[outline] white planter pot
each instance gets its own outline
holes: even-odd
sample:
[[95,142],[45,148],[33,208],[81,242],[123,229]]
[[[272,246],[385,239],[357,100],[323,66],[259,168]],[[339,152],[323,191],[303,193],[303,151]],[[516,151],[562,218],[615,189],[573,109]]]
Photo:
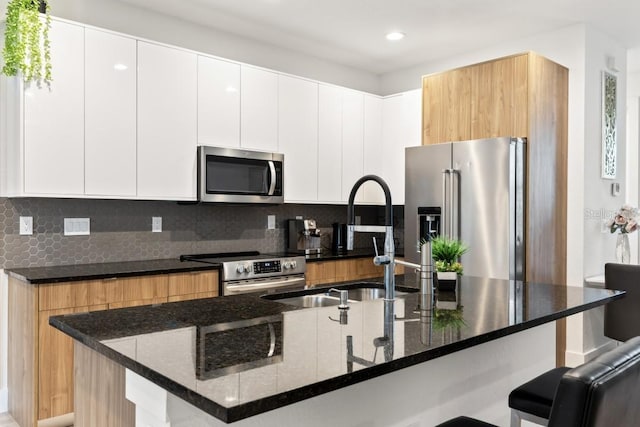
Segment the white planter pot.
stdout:
[[437,272],[437,282],[438,280],[437,288],[440,290],[444,290],[455,291],[457,287],[458,274],[455,272]]

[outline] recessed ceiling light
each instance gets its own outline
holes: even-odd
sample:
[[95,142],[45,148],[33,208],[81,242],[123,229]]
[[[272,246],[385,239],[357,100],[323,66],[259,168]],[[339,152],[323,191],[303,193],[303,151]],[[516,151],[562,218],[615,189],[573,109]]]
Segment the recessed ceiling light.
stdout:
[[392,41],[397,41],[403,39],[405,36],[405,34],[401,32],[395,31],[394,32],[390,32],[386,34],[386,39]]

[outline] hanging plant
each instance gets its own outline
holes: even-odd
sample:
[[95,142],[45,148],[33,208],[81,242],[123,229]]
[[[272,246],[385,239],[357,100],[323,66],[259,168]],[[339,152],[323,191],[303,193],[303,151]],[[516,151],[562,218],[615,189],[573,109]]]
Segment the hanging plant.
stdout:
[[[5,43],[3,51],[4,65],[1,72],[8,76],[16,76],[20,71],[25,82],[36,81],[39,85],[43,80],[48,86],[51,81],[51,72],[49,30],[51,25],[50,10],[48,2],[36,0],[11,0],[7,7],[5,37]],[[45,20],[44,25],[40,19],[40,12],[45,13]]]

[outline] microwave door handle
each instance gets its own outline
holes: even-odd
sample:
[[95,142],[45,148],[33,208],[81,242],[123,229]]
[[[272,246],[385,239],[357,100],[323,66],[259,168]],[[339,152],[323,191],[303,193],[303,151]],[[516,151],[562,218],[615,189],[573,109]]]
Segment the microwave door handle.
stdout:
[[277,177],[276,176],[276,172],[275,165],[273,161],[268,161],[271,179],[270,180],[270,186],[268,192],[268,196],[274,195],[275,191],[276,181]]

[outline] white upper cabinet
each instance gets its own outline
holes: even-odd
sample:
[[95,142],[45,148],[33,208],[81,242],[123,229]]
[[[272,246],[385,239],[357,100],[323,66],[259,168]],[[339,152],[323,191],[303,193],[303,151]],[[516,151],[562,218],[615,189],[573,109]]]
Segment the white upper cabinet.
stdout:
[[[364,138],[363,161],[363,175],[369,175],[371,174],[381,176],[384,180],[383,163],[384,165],[382,137],[382,124],[383,120],[382,109],[382,99],[376,96],[364,95]],[[363,185],[363,201],[368,204],[385,204],[385,199],[382,188],[377,184],[373,182],[368,182]],[[398,204],[394,194],[395,190],[391,188],[393,204]]]
[[85,189],[87,195],[123,197],[135,197],[136,191],[136,40],[88,28],[85,31]]
[[205,145],[240,148],[240,64],[234,63],[198,55],[198,145]]
[[44,195],[75,196],[84,194],[84,28],[81,26],[53,20],[50,32],[52,72],[52,80],[50,89],[44,84],[40,88],[34,83],[26,85],[24,92],[24,187],[20,190],[27,195]]
[[[362,93],[350,90],[343,90],[343,96],[342,119],[342,201],[347,202],[352,188],[357,180],[363,176],[363,157],[364,125],[364,96]],[[356,195],[355,202],[361,202],[364,200],[364,192],[361,186]]]
[[197,100],[197,54],[150,43],[138,41],[138,116],[137,189],[138,199],[196,200]]
[[240,144],[242,148],[255,149],[263,151],[274,152],[282,151],[278,146],[278,74],[273,72],[242,65],[241,70],[241,119]]
[[318,201],[330,203],[338,203],[342,201],[342,125],[343,120],[342,109],[342,95],[344,90],[338,87],[319,84],[319,103],[318,152]]
[[285,201],[295,202],[306,201],[317,201],[318,191],[318,83],[302,79],[281,75],[279,75],[279,93],[278,120],[279,136],[278,143],[280,151],[285,155],[284,162],[284,191]]
[[392,190],[393,204],[404,204],[405,158],[405,148],[411,146],[417,146],[421,144],[421,90],[417,89],[383,99],[383,129],[382,133],[383,145],[383,176]]

